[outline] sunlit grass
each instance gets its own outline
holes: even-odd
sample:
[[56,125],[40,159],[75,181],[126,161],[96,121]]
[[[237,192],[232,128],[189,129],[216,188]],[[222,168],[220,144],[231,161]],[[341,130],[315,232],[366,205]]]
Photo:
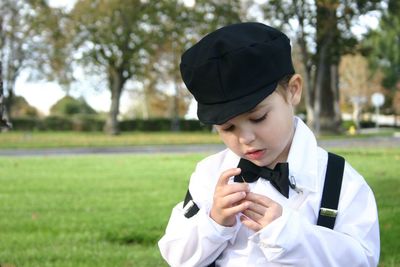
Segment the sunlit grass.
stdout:
[[[156,243],[163,234],[172,206],[183,199],[190,175],[194,168],[196,162],[205,156],[200,154],[182,155],[114,155],[92,156],[1,158],[0,163],[0,259],[0,265],[19,266],[167,266],[160,257]],[[400,149],[363,150],[359,149],[334,150],[343,155],[368,181],[375,193],[379,210],[382,249],[380,266],[400,266],[400,227],[396,222],[399,214],[400,194]]]
[[[124,132],[116,136],[107,135],[101,132],[27,132],[12,131],[0,133],[0,149],[27,148],[53,148],[60,147],[64,148],[73,147],[107,147],[151,145],[196,144],[215,144],[222,143],[217,133],[211,132]],[[350,136],[345,133],[341,135],[322,135],[318,138],[322,140],[333,139],[356,138],[366,138],[374,136],[393,136],[395,129],[381,129],[381,131],[374,133],[361,134],[353,136]]]
[[112,136],[99,132],[90,133],[80,132],[12,132],[0,133],[0,149],[21,148],[43,148],[66,147],[97,147],[120,146],[149,145],[187,144],[210,144],[221,143],[219,136],[215,133],[199,132],[190,133],[188,132],[175,133],[169,132],[143,132],[123,133],[116,136]]

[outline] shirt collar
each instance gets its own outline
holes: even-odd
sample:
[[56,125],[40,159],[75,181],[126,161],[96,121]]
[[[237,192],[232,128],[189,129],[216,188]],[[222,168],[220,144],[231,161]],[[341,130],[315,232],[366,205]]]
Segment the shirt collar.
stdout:
[[318,160],[318,150],[316,138],[309,128],[305,124],[299,117],[295,117],[295,131],[288,157],[289,169],[289,175],[294,177],[296,182],[296,186],[301,189],[306,189],[313,192],[317,192],[317,182],[318,168],[317,164]]

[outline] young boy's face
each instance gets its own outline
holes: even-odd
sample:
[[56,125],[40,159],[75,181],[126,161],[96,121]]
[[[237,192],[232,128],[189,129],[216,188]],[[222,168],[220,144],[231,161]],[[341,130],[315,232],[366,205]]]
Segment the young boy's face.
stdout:
[[301,77],[295,74],[290,81],[287,89],[287,99],[276,91],[270,95],[257,105],[254,109],[249,112],[241,114],[233,118],[221,125],[216,125],[216,129],[226,146],[239,156],[249,160],[259,166],[265,166],[273,168],[276,163],[286,161],[294,133],[294,106],[299,103],[301,96]]

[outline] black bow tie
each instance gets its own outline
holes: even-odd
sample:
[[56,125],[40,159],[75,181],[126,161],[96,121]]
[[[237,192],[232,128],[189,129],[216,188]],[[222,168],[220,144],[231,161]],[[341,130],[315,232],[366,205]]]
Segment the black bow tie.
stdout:
[[239,163],[237,167],[241,169],[241,174],[234,176],[234,182],[246,182],[251,183],[256,181],[259,177],[263,178],[267,180],[283,195],[288,199],[289,193],[289,175],[288,164],[287,162],[283,163],[278,163],[273,170],[266,167],[260,167],[251,162],[247,160],[242,158]]

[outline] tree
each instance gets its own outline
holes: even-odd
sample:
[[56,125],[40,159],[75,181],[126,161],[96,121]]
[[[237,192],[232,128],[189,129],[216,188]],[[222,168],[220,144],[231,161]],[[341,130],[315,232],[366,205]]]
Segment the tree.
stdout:
[[[0,59],[2,63],[3,72],[4,92],[6,99],[6,106],[7,112],[10,116],[13,103],[15,83],[22,70],[36,65],[38,58],[38,49],[46,45],[46,43],[41,41],[38,33],[42,31],[38,27],[42,18],[36,9],[41,1],[27,0],[2,0],[0,3],[0,27],[1,31],[0,40]],[[46,49],[41,50],[46,52]]]
[[113,134],[118,134],[118,119],[120,98],[126,82],[130,79],[139,80],[143,75],[143,68],[148,62],[149,55],[156,51],[161,41],[158,37],[163,28],[163,23],[167,17],[163,14],[164,1],[157,2],[134,0],[125,1],[119,0],[100,0],[96,1],[86,0],[79,0],[70,14],[70,23],[75,49],[78,49],[80,56],[77,60],[91,72],[97,71],[104,74],[107,80],[107,86],[111,93],[111,103],[110,112],[105,127],[106,132]]
[[348,55],[343,56],[339,66],[341,99],[340,101],[342,109],[347,104],[351,104],[352,108],[354,122],[357,130],[360,128],[361,113],[364,107],[368,107],[369,100],[374,92],[383,92],[384,88],[380,85],[382,78],[379,72],[372,75],[370,74],[368,62],[366,58],[359,54],[352,55],[348,54]]
[[56,102],[50,109],[50,114],[53,115],[67,115],[65,116],[80,114],[96,114],[96,111],[89,105],[87,103],[83,98],[77,99],[74,98],[68,95],[67,95]]
[[364,52],[368,57],[372,71],[376,71],[378,68],[382,70],[384,74],[383,85],[389,89],[395,90],[398,82],[400,81],[400,18],[399,14],[400,10],[400,2],[392,0],[389,2],[387,12],[385,12],[381,18],[378,28],[369,32],[364,41]]
[[15,95],[13,102],[13,107],[11,115],[12,118],[23,117],[38,117],[39,113],[37,109],[29,104],[24,97]]
[[148,104],[146,105],[149,111],[149,103],[155,104],[154,99],[156,94],[164,94],[157,89],[158,85],[172,84],[174,89],[172,101],[172,109],[169,109],[172,120],[171,130],[179,130],[179,119],[180,113],[182,107],[188,107],[191,97],[188,91],[183,89],[183,84],[179,72],[180,57],[184,51],[206,34],[221,26],[239,22],[243,13],[240,0],[211,1],[199,0],[192,6],[187,6],[181,1],[167,1],[174,4],[164,5],[164,12],[166,16],[164,23],[164,28],[159,37],[162,41],[158,50],[150,56],[149,64],[145,69],[144,84],[145,99]]
[[4,94],[6,106],[6,112],[9,116],[16,113],[12,111],[14,103],[14,92],[15,82],[23,70],[29,69],[32,73],[36,73],[32,70],[41,69],[46,69],[49,75],[55,73],[56,68],[49,68],[47,63],[56,61],[50,61],[49,58],[52,53],[52,46],[49,46],[48,37],[46,41],[46,35],[50,33],[44,26],[53,23],[57,14],[50,14],[49,9],[45,1],[39,0],[2,0],[0,3],[0,27],[1,31],[0,38],[0,59],[2,63],[4,88]]
[[303,64],[306,71],[306,80],[305,95],[308,123],[318,135],[320,130],[325,131],[337,131],[340,123],[338,72],[338,66],[342,55],[347,53],[356,46],[356,39],[351,33],[350,29],[355,20],[361,15],[376,8],[380,1],[376,0],[371,1],[363,0],[353,2],[342,0],[318,0],[314,1],[300,0],[270,0],[263,8],[265,17],[274,25],[296,33],[296,38],[301,50]]
[[[11,127],[11,125],[9,121],[8,122],[8,117],[6,113],[6,110],[4,102],[3,88],[2,69],[2,63],[0,60],[0,131],[10,129]],[[0,32],[1,35],[1,31]],[[1,27],[0,29],[1,30]]]
[[400,9],[400,2],[396,0],[390,0],[388,4],[388,8],[381,18],[378,28],[369,32],[363,42],[363,52],[368,58],[370,64],[370,68],[372,73],[376,72],[380,70],[383,74],[382,85],[391,91],[391,95],[393,110],[396,114],[400,114],[400,103],[399,99],[400,91],[400,15],[399,17]]
[[29,13],[30,6],[24,1],[19,0],[15,1],[3,0],[0,4],[0,27],[1,31],[0,42],[0,61],[2,62],[3,76],[3,85],[4,95],[7,99],[6,112],[9,116],[13,99],[15,82],[28,57],[29,47],[26,42],[30,35],[31,29],[28,22],[31,17]]

